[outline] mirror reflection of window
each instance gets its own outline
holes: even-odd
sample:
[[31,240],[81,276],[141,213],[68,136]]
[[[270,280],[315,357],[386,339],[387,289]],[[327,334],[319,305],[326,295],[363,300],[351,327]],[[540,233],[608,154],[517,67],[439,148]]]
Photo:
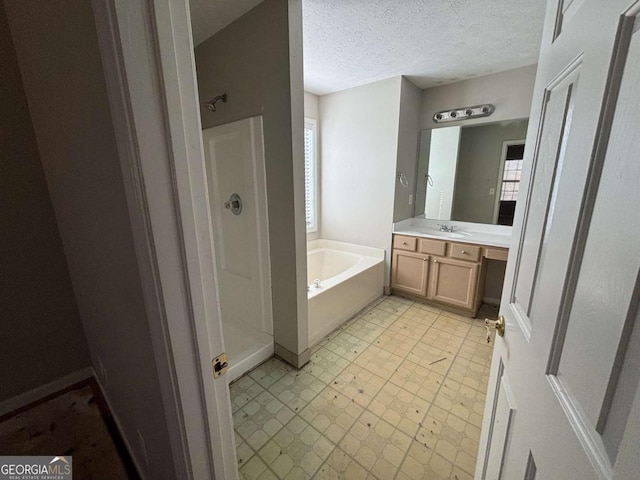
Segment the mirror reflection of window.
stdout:
[[497,224],[501,225],[513,225],[515,211],[515,207],[518,196],[521,178],[524,152],[524,144],[514,144],[507,146],[506,156],[504,164],[503,174],[500,195],[500,201]]
[[[414,215],[432,219],[489,224],[512,225],[519,188],[528,119],[524,118],[459,126],[442,127],[421,131],[417,175],[416,205]],[[452,138],[448,150],[442,144],[449,131]],[[444,155],[445,150],[454,154]]]

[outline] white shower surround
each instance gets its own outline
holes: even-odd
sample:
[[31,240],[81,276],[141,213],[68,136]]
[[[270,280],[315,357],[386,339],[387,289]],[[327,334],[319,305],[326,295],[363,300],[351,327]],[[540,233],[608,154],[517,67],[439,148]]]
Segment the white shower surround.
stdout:
[[[319,239],[308,242],[307,264],[308,268],[308,283],[311,287],[308,293],[309,309],[309,345],[312,346],[374,300],[383,294],[384,261],[385,250],[329,240]],[[321,288],[315,288],[313,284],[316,279],[320,280]]]

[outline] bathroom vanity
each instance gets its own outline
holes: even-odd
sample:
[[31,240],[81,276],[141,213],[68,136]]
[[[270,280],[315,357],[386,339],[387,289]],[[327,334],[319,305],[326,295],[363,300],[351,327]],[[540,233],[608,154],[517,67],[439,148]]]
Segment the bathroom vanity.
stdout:
[[394,225],[391,272],[391,288],[393,292],[436,303],[453,309],[465,315],[475,316],[483,300],[488,261],[493,260],[503,262],[507,260],[510,235],[501,232],[493,233],[486,228],[482,231],[456,231],[450,232],[440,231],[438,226],[427,220],[411,219]]

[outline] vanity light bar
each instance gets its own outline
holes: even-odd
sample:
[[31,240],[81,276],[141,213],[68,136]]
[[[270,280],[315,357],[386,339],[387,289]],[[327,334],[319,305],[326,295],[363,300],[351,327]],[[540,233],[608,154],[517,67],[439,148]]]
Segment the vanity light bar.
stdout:
[[439,123],[457,121],[476,118],[490,116],[495,110],[495,106],[492,104],[485,104],[483,105],[479,105],[454,109],[453,110],[441,111],[434,114],[433,118],[434,122]]

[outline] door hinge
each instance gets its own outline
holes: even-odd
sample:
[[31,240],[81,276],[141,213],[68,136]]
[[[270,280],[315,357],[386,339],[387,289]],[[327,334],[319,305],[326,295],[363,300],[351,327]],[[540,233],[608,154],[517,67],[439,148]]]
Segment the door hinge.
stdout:
[[215,379],[226,373],[229,367],[227,353],[223,353],[216,357],[212,361],[212,370],[214,379]]

